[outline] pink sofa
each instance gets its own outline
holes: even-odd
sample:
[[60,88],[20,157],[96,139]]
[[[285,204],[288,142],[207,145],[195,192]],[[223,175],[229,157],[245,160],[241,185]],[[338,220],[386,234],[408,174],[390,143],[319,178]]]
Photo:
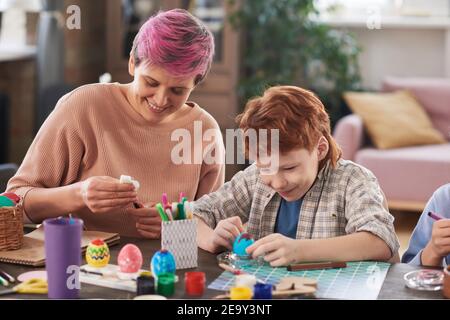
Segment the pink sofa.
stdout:
[[408,89],[413,93],[429,115],[434,126],[440,132],[449,140],[448,144],[418,146],[384,150],[378,150],[371,145],[364,129],[362,120],[359,116],[352,114],[340,119],[335,127],[334,136],[336,140],[340,145],[343,151],[343,157],[366,167],[372,171],[378,179],[381,186],[386,195],[390,209],[395,209],[417,211],[422,211],[427,201],[435,190],[440,186],[450,182],[450,83],[450,79],[402,78],[392,78],[386,78],[383,84],[383,91],[392,91],[400,89]]

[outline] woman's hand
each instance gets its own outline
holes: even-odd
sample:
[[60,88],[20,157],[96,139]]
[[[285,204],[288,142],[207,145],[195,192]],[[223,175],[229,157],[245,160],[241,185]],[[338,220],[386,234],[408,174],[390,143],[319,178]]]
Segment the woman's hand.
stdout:
[[146,204],[143,208],[128,208],[127,211],[133,218],[136,222],[136,227],[139,234],[146,238],[157,239],[161,237],[161,218],[154,206],[154,202],[150,204]]
[[442,219],[433,223],[432,231],[432,235],[430,240],[427,245],[424,249],[422,253],[422,264],[429,266],[442,266],[442,259],[450,253],[450,219]]
[[87,179],[81,183],[80,191],[82,200],[85,206],[89,208],[94,213],[105,213],[126,207],[134,202],[137,202],[137,194],[132,184],[121,184],[119,180],[108,176],[95,176]]
[[299,246],[299,241],[285,236],[278,233],[274,233],[267,236],[258,240],[253,244],[246,249],[247,253],[251,255],[255,258],[259,256],[264,256],[264,260],[270,263],[271,266],[275,267],[288,265],[296,262],[300,260],[298,256]]
[[213,248],[216,253],[221,248],[226,248],[232,251],[232,244],[237,236],[244,230],[243,225],[241,220],[238,216],[234,216],[220,221],[217,225],[212,234],[211,243]]

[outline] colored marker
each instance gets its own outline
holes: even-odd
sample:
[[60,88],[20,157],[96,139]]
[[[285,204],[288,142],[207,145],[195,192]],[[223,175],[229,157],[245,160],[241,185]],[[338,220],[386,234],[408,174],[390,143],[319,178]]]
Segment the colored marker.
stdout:
[[169,207],[170,206],[168,200],[167,193],[163,193],[162,196],[162,204],[164,208],[165,209]]
[[0,269],[0,276],[7,279],[10,282],[15,282],[15,281],[14,277],[13,277],[5,271],[2,269]]
[[183,202],[184,212],[186,216],[186,219],[191,219],[192,217],[192,212],[190,208],[190,203],[189,201],[185,201]]
[[168,217],[170,221],[171,221],[175,220],[173,218],[172,212],[171,214],[171,209],[167,208],[165,211],[165,212]]
[[0,284],[4,286],[8,286],[9,284],[7,280],[0,276]]
[[430,211],[429,213],[428,211],[428,216],[437,221],[442,220],[440,219],[444,219],[443,217],[438,214],[434,213]]
[[178,220],[179,218],[178,204],[177,202],[173,202],[171,206],[173,216],[174,220]]
[[72,214],[69,214],[69,224],[72,225],[75,223],[74,218],[73,220]]
[[183,203],[179,203],[177,204],[178,214],[178,220],[182,220],[186,218],[185,212],[184,211],[184,207]]
[[161,203],[157,203],[159,204],[156,204],[156,208],[160,216],[162,221],[169,221],[169,220],[165,212],[164,211],[163,207]]
[[183,202],[183,199],[185,196],[183,192],[180,192],[179,197],[179,201],[177,202]]

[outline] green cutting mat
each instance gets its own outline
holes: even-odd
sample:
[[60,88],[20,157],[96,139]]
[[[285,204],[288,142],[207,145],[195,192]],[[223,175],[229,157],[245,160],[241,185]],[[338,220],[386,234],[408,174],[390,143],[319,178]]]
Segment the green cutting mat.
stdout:
[[[316,298],[341,299],[376,299],[383,283],[390,265],[387,263],[367,261],[361,262],[353,262],[347,263],[347,268],[298,271],[288,272],[285,267],[273,268],[267,265],[244,267],[243,271],[250,274],[254,274],[258,279],[271,284],[277,284],[282,278],[290,276],[297,276],[318,279],[318,289],[316,293]],[[234,275],[227,271],[225,271],[207,287],[211,289],[227,291],[234,284]]]

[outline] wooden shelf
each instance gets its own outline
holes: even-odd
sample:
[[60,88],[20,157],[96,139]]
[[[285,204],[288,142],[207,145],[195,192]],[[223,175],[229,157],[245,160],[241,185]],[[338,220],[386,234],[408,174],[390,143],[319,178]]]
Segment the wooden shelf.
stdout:
[[36,54],[36,47],[34,46],[12,46],[0,45],[0,62],[4,62],[21,60],[30,58],[34,58]]

